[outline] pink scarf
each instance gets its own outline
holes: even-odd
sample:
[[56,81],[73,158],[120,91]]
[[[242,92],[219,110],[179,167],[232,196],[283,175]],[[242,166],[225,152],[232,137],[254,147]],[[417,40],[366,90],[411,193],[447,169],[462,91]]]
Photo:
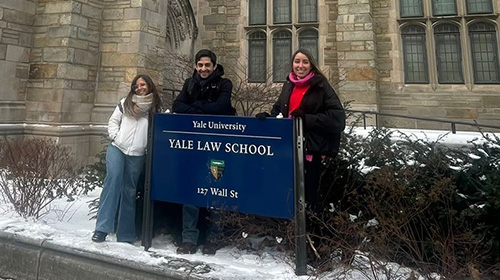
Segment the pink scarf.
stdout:
[[309,83],[309,80],[316,74],[313,72],[311,72],[303,78],[301,79],[298,78],[295,73],[291,72],[289,75],[289,80],[298,87],[304,86],[304,85]]

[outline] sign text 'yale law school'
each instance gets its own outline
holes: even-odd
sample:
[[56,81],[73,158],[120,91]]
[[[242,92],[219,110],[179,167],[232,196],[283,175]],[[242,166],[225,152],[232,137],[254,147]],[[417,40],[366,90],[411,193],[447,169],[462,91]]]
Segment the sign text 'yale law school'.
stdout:
[[291,119],[268,119],[264,121],[251,117],[238,117],[172,114],[156,114],[154,124],[153,157],[151,187],[151,199],[253,214],[283,218],[293,218],[294,213],[293,124]]

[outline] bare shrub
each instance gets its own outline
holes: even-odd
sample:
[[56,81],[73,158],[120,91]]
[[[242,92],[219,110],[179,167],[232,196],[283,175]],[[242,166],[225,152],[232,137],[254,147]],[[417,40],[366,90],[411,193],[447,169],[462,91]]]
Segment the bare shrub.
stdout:
[[77,194],[77,190],[73,187],[76,174],[76,169],[74,166],[73,157],[69,148],[56,143],[55,141],[44,138],[33,138],[29,139],[0,139],[0,150],[2,154],[0,170],[0,190],[5,199],[11,203],[18,214],[23,217],[33,217],[37,219],[46,214],[50,210],[46,207],[54,200],[65,196],[70,197]]
[[403,135],[397,145],[391,140],[393,132],[383,129],[372,131],[367,138],[357,138],[348,132],[344,136],[342,149],[338,158],[326,161],[326,168],[322,178],[321,200],[325,206],[325,210],[315,221],[323,229],[320,233],[322,243],[327,244],[317,250],[325,261],[331,255],[341,250],[345,263],[350,264],[356,251],[369,252],[377,266],[389,261],[412,267],[430,278],[433,271],[452,279],[467,277],[478,278],[473,275],[481,275],[482,280],[494,271],[495,260],[498,260],[498,252],[495,248],[498,224],[491,215],[495,207],[495,195],[499,185],[493,181],[498,175],[496,154],[492,149],[498,147],[498,141],[468,150],[448,148],[437,141],[428,141]]
[[[87,194],[88,192],[93,190],[97,187],[102,188],[103,184],[106,174],[106,157],[107,149],[108,145],[104,145],[102,149],[97,156],[98,160],[94,163],[84,167],[81,172],[82,176],[78,183],[78,184],[82,189],[83,194]],[[89,213],[90,219],[96,219],[99,206],[100,197],[98,197],[88,202]],[[108,142],[107,138],[103,138],[102,143],[104,144]]]
[[[227,71],[229,74],[228,76],[233,83],[232,101],[233,105],[237,110],[239,115],[246,116],[252,116],[259,112],[270,111],[271,107],[278,99],[282,87],[282,83],[273,84],[267,83],[257,83],[249,81],[247,71],[247,66],[239,61],[235,61],[235,63],[226,66]],[[267,77],[271,77],[271,69],[268,69],[267,73]]]
[[248,81],[242,81],[234,85],[233,91],[232,100],[239,114],[243,116],[252,116],[260,112],[265,111],[270,111],[271,106],[275,103],[278,98],[280,88],[273,87],[265,84],[258,84],[248,83]]
[[109,142],[108,138],[103,136],[101,143],[103,147],[99,153],[96,156],[97,161],[91,164],[85,166],[81,168],[78,172],[80,175],[76,183],[78,187],[82,189],[82,194],[86,195],[91,191],[98,187],[102,187],[106,174],[106,156],[107,146]]
[[182,88],[186,79],[192,75],[194,70],[194,64],[193,59],[185,55],[171,52],[166,52],[164,59],[153,62],[159,65],[158,67],[162,68],[160,80],[163,82],[162,99],[162,106],[166,109],[171,109],[175,98]]
[[251,215],[234,212],[219,211],[220,218],[213,222],[224,228],[224,233],[219,236],[223,244],[230,244],[245,250],[251,250],[259,252],[265,247],[272,247],[276,246],[282,250],[291,250],[294,243],[293,226],[290,221],[281,219]]
[[[308,264],[313,264],[315,276],[331,270],[333,266],[353,270],[358,270],[366,274],[366,278],[377,279],[381,271],[387,279],[416,279],[420,277],[435,279],[438,274],[450,279],[497,279],[499,274],[498,223],[499,196],[498,171],[500,154],[498,138],[492,137],[482,144],[476,144],[466,150],[446,147],[437,141],[424,140],[385,129],[373,130],[367,138],[357,136],[350,127],[343,136],[341,150],[337,158],[324,161],[319,200],[322,205],[320,213],[309,212],[308,234],[314,245],[308,245]],[[284,220],[226,212],[223,220],[226,226],[225,243],[260,252],[266,247],[271,246],[289,252],[293,258],[294,245],[294,222]],[[404,278],[401,269],[405,267],[413,269],[410,278]],[[394,143],[394,133],[399,133],[398,143]],[[361,254],[366,262],[358,262]],[[403,266],[393,266],[392,262]]]

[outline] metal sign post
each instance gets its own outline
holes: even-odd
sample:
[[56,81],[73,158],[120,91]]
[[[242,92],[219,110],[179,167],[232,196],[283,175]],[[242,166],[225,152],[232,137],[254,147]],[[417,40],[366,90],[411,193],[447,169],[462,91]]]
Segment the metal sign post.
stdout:
[[152,158],[153,153],[154,123],[155,118],[153,114],[149,119],[148,138],[146,160],[145,173],[144,194],[143,213],[142,236],[142,240],[141,245],[145,247],[146,252],[151,246],[152,241],[153,219],[153,202],[151,199],[151,180]]
[[301,119],[283,119],[269,118],[264,121],[249,117],[238,117],[172,114],[155,114],[148,145],[144,199],[142,244],[146,250],[151,247],[153,222],[153,201],[163,201],[212,208],[264,216],[296,220],[296,275],[303,275],[307,273],[305,216],[303,124]]
[[157,114],[155,121],[151,175],[151,200],[162,201],[257,215],[289,219],[294,217],[293,120],[270,118],[263,121],[253,117],[240,117],[174,114]]
[[295,240],[296,246],[295,250],[296,258],[296,269],[295,271],[296,275],[307,275],[306,237],[306,227],[305,208],[306,204],[305,201],[304,166],[304,147],[303,126],[302,128],[303,123],[301,118],[294,118],[294,139],[295,143],[294,156],[295,168],[294,172],[295,184],[295,213],[296,229],[295,227],[296,235]]

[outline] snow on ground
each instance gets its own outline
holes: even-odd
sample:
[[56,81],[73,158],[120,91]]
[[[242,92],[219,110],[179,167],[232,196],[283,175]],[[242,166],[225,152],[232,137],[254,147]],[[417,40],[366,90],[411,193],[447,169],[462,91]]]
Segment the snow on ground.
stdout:
[[[164,235],[154,238],[152,246],[147,253],[137,240],[134,245],[116,242],[114,236],[108,236],[107,241],[103,243],[95,243],[90,240],[95,224],[95,220],[89,220],[88,211],[88,203],[98,196],[101,188],[85,196],[76,197],[75,201],[69,202],[65,199],[58,199],[51,204],[49,213],[37,221],[29,218],[25,219],[16,214],[12,206],[5,202],[0,194],[0,231],[11,233],[40,241],[48,240],[58,245],[105,255],[153,266],[164,266],[173,261],[181,259],[185,259],[193,263],[199,263],[199,270],[210,271],[205,276],[223,279],[250,279],[254,280],[263,279],[267,280],[280,279],[316,279],[310,276],[295,276],[295,262],[283,253],[272,249],[267,249],[259,253],[243,251],[233,247],[225,247],[218,250],[215,256],[205,256],[200,251],[192,255],[178,255],[170,235]],[[382,272],[374,275],[366,258],[360,254],[356,260],[358,269],[345,269],[339,265],[331,271],[321,275],[317,279],[350,279],[354,280],[377,279],[388,279]],[[388,264],[387,267],[392,270],[390,279],[407,279],[411,271],[396,264]],[[180,267],[179,270],[188,269]],[[394,274],[399,276],[394,278]]]
[[[428,142],[435,142],[439,140],[439,142],[447,145],[453,147],[459,147],[471,145],[469,142],[473,141],[476,143],[481,143],[485,142],[481,133],[477,132],[467,131],[456,131],[456,134],[454,134],[448,130],[432,130],[410,129],[396,129],[398,130],[393,130],[392,139],[395,140],[401,139],[400,135],[404,134],[411,137],[414,140],[421,139]],[[357,127],[353,130],[355,134],[363,137],[369,136],[367,135],[375,128],[371,127],[364,129],[361,127]],[[484,133],[489,136],[495,135],[500,136],[500,133]]]
[[[95,243],[90,240],[95,224],[95,220],[89,220],[88,211],[88,203],[100,195],[100,188],[86,196],[76,197],[75,201],[69,202],[65,199],[58,199],[52,203],[48,214],[37,221],[22,218],[17,215],[10,204],[4,201],[0,192],[0,231],[12,233],[41,241],[48,240],[59,245],[106,255],[152,266],[159,265],[164,265],[173,260],[182,258],[209,268],[206,276],[222,279],[264,279],[268,280],[277,279],[310,279],[310,276],[295,276],[295,261],[283,253],[270,249],[259,253],[244,251],[231,247],[226,247],[219,250],[215,256],[206,256],[198,252],[192,255],[179,255],[175,253],[176,248],[173,244],[171,236],[165,235],[153,238],[152,248],[146,253],[138,240],[134,245],[116,242],[113,236],[109,236],[105,243]],[[354,280],[377,279],[394,279],[409,279],[411,270],[389,262],[383,269],[391,271],[387,274],[373,271],[366,257],[361,254],[355,259],[354,268],[347,268],[337,265],[332,271],[322,274],[318,279],[349,279]],[[475,138],[481,138],[480,133],[466,132],[458,132],[454,134],[442,131],[399,130],[405,134],[430,141],[435,141],[442,136],[442,142],[452,145],[463,146]],[[363,136],[368,135],[370,129],[365,130],[361,128],[356,129],[356,133]]]

